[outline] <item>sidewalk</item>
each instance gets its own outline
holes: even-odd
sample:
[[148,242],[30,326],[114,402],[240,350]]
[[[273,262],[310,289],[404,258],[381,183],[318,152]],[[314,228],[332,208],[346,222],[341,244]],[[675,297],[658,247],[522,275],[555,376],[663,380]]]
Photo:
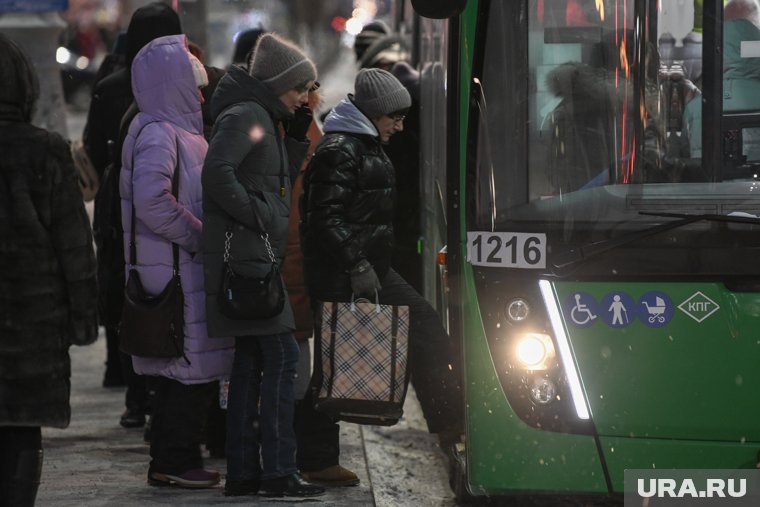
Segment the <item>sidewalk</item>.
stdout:
[[[448,487],[443,455],[437,450],[434,437],[427,433],[418,404],[411,388],[402,422],[390,428],[341,424],[341,462],[360,476],[361,484],[355,487],[329,489],[325,495],[309,500],[268,499],[256,496],[227,498],[223,496],[221,487],[207,490],[189,490],[149,487],[146,482],[147,465],[149,460],[148,445],[143,442],[141,430],[127,430],[118,425],[118,419],[123,409],[124,389],[106,389],[101,386],[105,353],[105,340],[102,333],[95,345],[87,347],[72,347],[72,418],[70,427],[64,430],[43,429],[43,444],[45,455],[41,484],[37,500],[37,506],[62,506],[251,505],[271,506],[292,503],[341,507],[368,506],[390,507],[401,506],[427,507],[454,506],[453,496]],[[226,462],[222,459],[206,459],[206,466],[225,472]]]

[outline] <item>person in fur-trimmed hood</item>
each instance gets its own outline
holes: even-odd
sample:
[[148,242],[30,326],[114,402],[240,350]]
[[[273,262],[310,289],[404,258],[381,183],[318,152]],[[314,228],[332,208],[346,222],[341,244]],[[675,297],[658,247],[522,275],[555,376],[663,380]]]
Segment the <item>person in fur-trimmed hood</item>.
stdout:
[[[184,34],[156,38],[143,47],[133,61],[131,70],[132,88],[140,111],[131,123],[124,143],[120,184],[124,253],[128,270],[136,269],[147,293],[159,295],[173,276],[173,244],[178,246],[178,267],[184,299],[184,348],[182,357],[164,358],[132,357],[137,374],[150,375],[154,391],[148,482],[153,485],[174,485],[191,488],[210,487],[219,482],[219,472],[204,469],[199,447],[207,410],[217,387],[216,381],[228,375],[232,367],[233,339],[210,339],[207,333],[202,258],[202,206],[201,171],[207,147],[203,134],[200,88],[208,84],[208,77],[202,63],[189,53]],[[131,235],[135,231],[135,259],[130,252]],[[176,198],[172,189],[175,176],[178,182]]]
[[[380,304],[410,306],[409,353],[409,370],[430,432],[438,434],[441,445],[446,450],[459,441],[463,428],[463,398],[450,341],[435,310],[391,266],[396,191],[394,169],[382,146],[402,129],[404,118],[412,103],[410,95],[398,79],[383,69],[361,69],[355,79],[355,93],[340,102],[326,118],[323,136],[304,175],[304,189],[300,203],[302,247],[304,252],[306,281],[312,301],[350,301],[353,296],[379,300]],[[329,417],[312,409],[299,420],[298,465],[307,478],[327,484],[339,485],[350,478],[339,467],[339,427]]]
[[0,91],[0,197],[0,505],[34,506],[42,468],[41,427],[66,428],[70,419],[70,346],[92,344],[97,337],[95,253],[92,244],[92,236],[69,146],[64,138],[31,125],[32,112],[39,95],[37,77],[30,62],[17,45],[0,33],[0,76],[4,77]]

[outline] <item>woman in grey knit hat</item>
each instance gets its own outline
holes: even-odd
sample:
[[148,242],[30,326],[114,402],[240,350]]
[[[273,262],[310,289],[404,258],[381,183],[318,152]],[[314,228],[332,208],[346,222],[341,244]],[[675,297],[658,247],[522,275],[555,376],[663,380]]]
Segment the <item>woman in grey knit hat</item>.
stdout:
[[[411,377],[430,431],[438,434],[442,447],[453,445],[460,437],[462,430],[463,400],[458,374],[449,367],[454,364],[449,338],[432,306],[391,268],[391,253],[394,241],[393,222],[396,195],[394,169],[382,146],[403,127],[404,116],[411,105],[411,96],[395,76],[381,69],[363,69],[357,74],[354,94],[340,102],[327,117],[324,124],[324,135],[306,170],[301,205],[301,234],[307,284],[312,301],[350,301],[352,296],[378,298],[381,304],[410,306],[409,344]],[[297,420],[298,466],[308,480],[327,480],[326,471],[339,463],[339,428],[329,417],[313,410]]]
[[248,71],[235,66],[221,79],[211,102],[212,113],[216,120],[202,174],[204,219],[204,269],[208,332],[211,337],[235,336],[235,353],[229,388],[226,451],[228,463],[225,495],[310,496],[322,494],[324,489],[306,482],[297,474],[293,422],[294,399],[293,386],[299,349],[292,332],[295,328],[292,310],[287,300],[280,314],[264,319],[235,319],[223,314],[218,303],[224,270],[224,258],[228,254],[231,267],[238,276],[262,279],[272,269],[269,247],[278,264],[282,264],[287,240],[291,184],[299,170],[309,144],[306,135],[312,116],[306,105],[309,91],[314,85],[317,75],[315,66],[296,44],[276,35],[267,34],[258,39]]

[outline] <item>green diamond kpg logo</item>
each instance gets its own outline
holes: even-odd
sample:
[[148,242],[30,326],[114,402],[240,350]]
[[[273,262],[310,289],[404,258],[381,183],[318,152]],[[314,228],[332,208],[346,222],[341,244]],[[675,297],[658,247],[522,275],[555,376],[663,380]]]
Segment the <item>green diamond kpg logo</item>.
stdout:
[[691,318],[700,323],[720,309],[719,305],[700,291],[698,291],[679,305],[678,308]]

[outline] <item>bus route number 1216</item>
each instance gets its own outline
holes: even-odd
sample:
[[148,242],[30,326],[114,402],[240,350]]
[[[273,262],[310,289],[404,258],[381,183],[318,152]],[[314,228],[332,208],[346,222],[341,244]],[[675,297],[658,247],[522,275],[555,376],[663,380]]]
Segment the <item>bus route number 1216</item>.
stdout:
[[499,267],[523,269],[543,269],[546,265],[546,235],[537,233],[482,232],[481,231],[467,232],[468,242],[468,260],[472,265],[479,266]]

